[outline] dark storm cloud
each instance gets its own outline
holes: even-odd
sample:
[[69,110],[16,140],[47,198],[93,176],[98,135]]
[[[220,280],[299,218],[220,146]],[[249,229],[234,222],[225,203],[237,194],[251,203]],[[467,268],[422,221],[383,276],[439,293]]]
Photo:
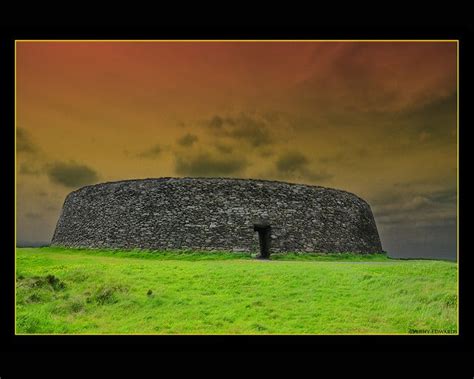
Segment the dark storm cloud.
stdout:
[[393,113],[394,118],[409,119],[422,121],[429,125],[430,124],[439,117],[448,117],[448,119],[441,120],[444,122],[448,121],[451,126],[453,123],[452,115],[456,116],[457,104],[457,91],[453,91],[445,96],[435,98],[431,101],[425,103],[418,107],[413,107],[408,109],[403,112]]
[[22,128],[17,128],[16,131],[16,148],[17,152],[28,153],[36,153],[38,152],[38,148],[34,143],[31,138],[29,132]]
[[299,171],[304,168],[308,165],[309,161],[305,155],[296,151],[288,152],[282,155],[277,159],[276,163],[276,167],[278,171],[284,174],[293,173],[296,171]]
[[97,172],[88,166],[72,162],[57,162],[50,165],[47,169],[47,175],[52,182],[66,187],[73,188],[95,183],[99,178]]
[[457,94],[454,93],[446,97],[435,100],[415,109],[411,109],[405,112],[401,112],[393,115],[393,122],[399,127],[398,132],[402,133],[410,137],[411,143],[419,148],[424,147],[435,147],[440,145],[455,144],[456,140],[455,136],[457,123]]
[[233,150],[232,146],[226,144],[216,143],[214,146],[217,151],[223,154],[230,154],[232,153],[234,149]]
[[247,165],[246,159],[231,157],[213,156],[206,152],[202,152],[188,157],[177,156],[176,161],[175,170],[179,175],[200,176],[221,176],[234,175],[240,173]]
[[404,224],[410,223],[417,226],[432,226],[444,224],[451,224],[456,218],[456,203],[457,195],[455,189],[444,189],[446,190],[427,192],[409,191],[383,194],[372,202],[373,211],[379,223],[387,225]]
[[160,145],[154,145],[154,146],[142,152],[137,154],[137,157],[142,158],[150,159],[154,159],[158,157],[162,152],[163,150]]
[[238,116],[228,117],[224,117],[217,115],[207,121],[207,125],[215,136],[222,137],[227,137],[247,143],[253,147],[258,147],[271,144],[273,140],[270,133],[270,128],[269,121],[265,118],[244,113],[240,113]]
[[193,145],[198,139],[198,137],[192,134],[188,133],[177,140],[177,143],[182,146],[187,147],[189,147]]
[[277,172],[277,176],[281,178],[292,179],[301,179],[313,182],[322,181],[332,178],[334,176],[322,170],[315,170],[310,167],[310,160],[303,154],[297,151],[290,151],[280,155],[275,162],[275,167]]
[[393,184],[392,190],[381,193],[374,198],[370,202],[382,241],[383,247],[393,257],[415,257],[451,259],[456,259],[456,238],[457,216],[456,204],[457,196],[455,184],[445,185],[439,182],[420,181]]
[[303,178],[308,180],[314,183],[319,182],[323,182],[334,177],[334,175],[330,174],[323,170],[317,171],[313,171],[305,169],[306,170],[303,170],[301,175]]
[[457,196],[456,190],[448,190],[444,191],[440,191],[433,194],[431,194],[431,197],[434,202],[440,204],[449,204],[453,205],[456,204]]
[[[225,122],[225,120],[220,116],[217,115],[215,116],[209,120],[208,125],[212,128],[218,130],[222,128]],[[229,122],[230,123],[231,119]]]

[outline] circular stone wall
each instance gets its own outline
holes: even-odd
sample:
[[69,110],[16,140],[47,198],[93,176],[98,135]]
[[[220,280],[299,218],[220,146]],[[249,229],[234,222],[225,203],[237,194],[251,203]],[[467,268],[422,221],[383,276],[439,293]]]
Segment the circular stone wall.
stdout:
[[381,252],[382,248],[375,222],[370,207],[364,200],[348,192],[321,187],[260,180],[213,178],[160,178],[106,183],[84,187],[69,194],[66,199],[52,241],[53,246],[104,248],[179,249],[248,251],[258,251],[258,235],[253,229],[254,223],[268,221],[271,226],[271,252],[348,252],[371,253]]

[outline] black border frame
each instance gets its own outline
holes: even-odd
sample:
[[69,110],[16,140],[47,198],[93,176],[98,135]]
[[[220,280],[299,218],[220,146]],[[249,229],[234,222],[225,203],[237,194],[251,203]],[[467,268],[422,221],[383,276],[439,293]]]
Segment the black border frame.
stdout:
[[3,29],[0,57],[2,107],[1,116],[3,150],[2,171],[8,173],[9,179],[14,179],[14,127],[15,117],[14,80],[14,40],[33,39],[409,39],[446,39],[459,40],[459,200],[459,310],[459,335],[383,335],[293,336],[144,336],[71,336],[15,335],[14,328],[14,250],[14,235],[15,193],[14,180],[3,186],[8,193],[8,201],[2,201],[2,214],[6,219],[3,236],[8,236],[7,248],[0,253],[1,284],[0,329],[3,350],[13,352],[61,352],[84,351],[97,352],[106,350],[116,352],[132,350],[141,352],[162,351],[170,352],[183,351],[236,351],[257,352],[263,350],[273,352],[290,350],[304,352],[310,351],[325,352],[417,352],[473,352],[472,325],[474,316],[469,306],[471,299],[473,255],[464,244],[467,228],[467,198],[463,188],[466,188],[467,167],[465,162],[467,134],[472,120],[469,113],[469,98],[472,75],[470,71],[474,67],[470,56],[472,27],[464,26],[443,27],[408,27],[404,28],[389,26],[384,28],[352,27],[304,27],[282,28],[254,27],[243,30],[233,27],[222,28],[200,27],[137,27],[128,29],[102,26],[98,28],[80,27],[59,28],[55,27],[9,27]]

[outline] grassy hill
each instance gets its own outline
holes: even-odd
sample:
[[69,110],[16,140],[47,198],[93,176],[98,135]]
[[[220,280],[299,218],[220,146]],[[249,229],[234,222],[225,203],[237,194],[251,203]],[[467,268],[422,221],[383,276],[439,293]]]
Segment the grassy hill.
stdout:
[[350,255],[286,254],[272,255],[272,261],[259,261],[244,253],[217,253],[117,251],[45,248],[18,248],[16,258],[17,289],[16,328],[18,334],[41,333],[54,334],[318,334],[441,333],[457,333],[457,264],[445,261],[393,260],[383,255]]

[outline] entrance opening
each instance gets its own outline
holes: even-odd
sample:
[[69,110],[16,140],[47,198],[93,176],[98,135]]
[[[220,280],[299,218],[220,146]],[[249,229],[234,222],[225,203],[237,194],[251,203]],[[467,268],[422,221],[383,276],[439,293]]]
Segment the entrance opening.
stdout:
[[270,259],[270,250],[271,232],[271,228],[270,224],[266,223],[260,223],[258,224],[254,224],[254,231],[257,231],[259,235],[260,255],[256,258],[261,259]]

